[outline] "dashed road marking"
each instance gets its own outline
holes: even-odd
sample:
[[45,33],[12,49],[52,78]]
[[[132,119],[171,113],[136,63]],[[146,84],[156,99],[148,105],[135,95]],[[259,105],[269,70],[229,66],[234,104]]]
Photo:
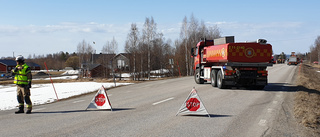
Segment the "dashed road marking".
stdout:
[[76,100],[78,101],[74,101],[73,103],[77,103],[85,101],[86,100]]
[[33,111],[37,111],[47,109],[45,108],[40,108],[36,109],[31,110]]
[[268,113],[274,112],[272,111],[275,109],[270,108],[267,109]]
[[156,105],[173,99],[175,98],[173,97],[169,98],[164,100],[153,103],[152,105]]
[[258,124],[261,126],[266,126],[266,124],[267,120],[263,119],[261,119]]

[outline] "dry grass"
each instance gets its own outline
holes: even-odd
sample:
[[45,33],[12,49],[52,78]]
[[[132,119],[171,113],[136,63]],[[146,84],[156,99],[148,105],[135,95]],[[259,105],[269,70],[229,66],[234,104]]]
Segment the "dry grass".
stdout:
[[302,64],[300,72],[298,76],[297,85],[299,86],[299,90],[295,96],[295,100],[294,113],[297,120],[305,126],[314,129],[315,132],[320,133],[320,73],[316,71],[320,70],[319,69],[318,66],[316,67],[313,65]]

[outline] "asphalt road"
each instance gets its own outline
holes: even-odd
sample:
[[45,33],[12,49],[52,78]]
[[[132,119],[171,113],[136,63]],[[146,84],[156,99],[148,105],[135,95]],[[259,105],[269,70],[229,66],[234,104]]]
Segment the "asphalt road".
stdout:
[[[290,96],[296,90],[292,82],[297,66],[275,65],[269,68],[269,85],[263,90],[252,90],[239,88],[227,89],[221,90],[217,88],[213,88],[210,84],[205,84],[199,85],[194,82],[193,77],[187,77],[156,81],[153,81],[115,88],[107,91],[114,111],[92,109],[85,111],[95,94],[94,93],[45,105],[34,106],[32,115],[24,114],[14,114],[14,110],[0,111],[0,136],[71,136],[219,136],[223,137],[228,136],[242,136],[251,137],[277,135],[294,135],[293,131],[286,129],[278,128],[279,120],[278,116],[280,111],[283,111],[283,105],[287,96]],[[179,109],[184,102],[193,87],[195,87],[210,116],[190,115],[186,115],[180,114],[176,116]],[[276,128],[279,134],[273,134]]]

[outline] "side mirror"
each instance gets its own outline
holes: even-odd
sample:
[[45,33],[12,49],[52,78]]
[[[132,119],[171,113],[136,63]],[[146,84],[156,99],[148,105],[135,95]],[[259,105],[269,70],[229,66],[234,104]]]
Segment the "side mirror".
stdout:
[[198,55],[198,48],[196,46],[195,48],[191,48],[191,56],[194,57]]
[[194,48],[191,48],[191,56],[194,57],[195,56],[194,52]]

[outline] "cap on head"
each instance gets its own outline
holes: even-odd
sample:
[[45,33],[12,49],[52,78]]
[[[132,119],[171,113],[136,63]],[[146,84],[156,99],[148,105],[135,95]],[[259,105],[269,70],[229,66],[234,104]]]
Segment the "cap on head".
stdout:
[[18,55],[20,56],[17,56],[15,60],[18,62],[24,62],[25,61],[23,56],[22,55]]

